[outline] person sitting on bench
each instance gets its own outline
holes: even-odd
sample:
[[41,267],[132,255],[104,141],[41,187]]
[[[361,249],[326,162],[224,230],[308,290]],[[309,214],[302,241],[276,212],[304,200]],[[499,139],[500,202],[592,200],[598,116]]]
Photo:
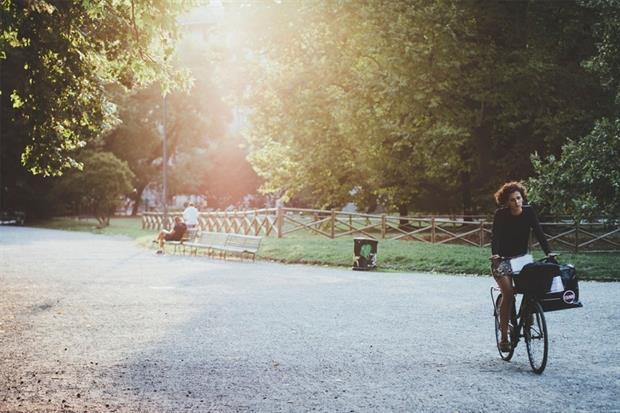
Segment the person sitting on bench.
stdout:
[[181,218],[177,216],[174,218],[175,224],[172,231],[162,230],[159,234],[157,238],[160,248],[157,252],[157,254],[164,254],[164,245],[165,241],[181,241],[187,229],[186,225]]

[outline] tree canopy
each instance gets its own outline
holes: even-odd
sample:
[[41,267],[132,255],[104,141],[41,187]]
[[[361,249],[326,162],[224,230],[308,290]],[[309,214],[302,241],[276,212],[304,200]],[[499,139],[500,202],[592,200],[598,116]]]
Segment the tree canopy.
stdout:
[[173,70],[167,59],[173,49],[177,33],[176,15],[186,8],[188,2],[157,0],[121,0],[112,2],[105,0],[52,2],[43,0],[3,0],[1,4],[2,16],[2,31],[0,35],[1,117],[0,128],[0,208],[18,205],[24,188],[31,188],[37,180],[24,173],[24,168],[33,174],[48,176],[61,174],[64,170],[81,166],[76,157],[87,143],[116,125],[115,103],[109,99],[109,87],[114,85],[126,88],[133,88],[158,80],[170,88],[175,84],[182,84],[184,77],[180,72]]
[[65,207],[75,213],[82,214],[86,213],[94,215],[102,226],[109,226],[109,219],[114,213],[116,209],[131,191],[133,187],[132,183],[133,175],[127,164],[108,152],[102,152],[84,151],[78,159],[84,166],[83,170],[74,169],[63,175],[57,182],[54,189],[58,198],[62,200]]
[[161,79],[169,83],[178,78],[165,59],[171,54],[177,31],[175,17],[182,9],[162,0],[130,0],[111,2],[100,0],[84,2],[49,2],[42,0],[2,1],[3,31],[0,40],[0,58],[2,62],[2,86],[4,99],[9,99],[12,104],[5,120],[26,131],[23,144],[22,162],[31,172],[52,175],[77,164],[71,155],[87,141],[111,126],[114,113],[105,91],[106,85],[116,82],[127,87],[149,83],[155,79]]
[[[177,16],[196,2],[162,0],[78,1],[56,2],[31,0],[14,2],[2,1],[3,32],[0,37],[0,73],[2,77],[0,155],[0,208],[34,205],[26,199],[48,194],[46,176],[59,175],[69,170],[82,167],[80,153],[85,150],[109,151],[126,162],[133,172],[135,212],[145,186],[161,187],[164,94],[167,106],[166,125],[170,193],[208,194],[210,198],[233,201],[240,197],[239,191],[254,192],[257,178],[248,166],[242,144],[228,133],[233,114],[222,98],[223,94],[213,71],[222,52],[221,41],[210,27],[194,31],[179,26]],[[237,160],[236,168],[244,171],[244,185],[237,183],[235,188],[214,182],[213,176],[219,173],[213,168],[221,154],[217,148],[223,148],[223,157]],[[235,141],[234,145],[215,142],[224,139]]]
[[123,92],[118,99],[118,111],[121,122],[114,130],[103,136],[103,148],[112,152],[121,159],[126,160],[136,176],[134,183],[134,213],[137,212],[143,191],[148,186],[158,189],[162,186],[163,141],[164,115],[168,158],[168,194],[192,194],[206,196],[213,207],[225,207],[240,200],[243,195],[255,192],[257,184],[257,177],[245,158],[246,151],[237,133],[230,130],[235,117],[229,103],[224,101],[225,88],[214,73],[219,63],[224,60],[217,35],[210,27],[208,33],[188,31],[182,34],[175,52],[171,58],[171,64],[179,70],[186,69],[191,83],[186,90],[175,90],[166,96],[165,105],[161,93],[161,85],[156,83],[128,94]]
[[618,218],[620,214],[620,131],[620,4],[612,0],[588,0],[580,2],[595,14],[594,37],[597,51],[583,62],[584,67],[599,77],[601,85],[615,97],[615,105],[610,113],[611,119],[604,117],[596,122],[592,130],[582,139],[569,140],[563,147],[559,157],[552,155],[545,158],[535,153],[532,158],[535,173],[529,180],[532,187],[533,199],[545,205],[548,211],[557,214],[567,214],[578,220],[600,217]]
[[588,8],[574,2],[504,2],[429,0],[415,2],[353,1],[268,4],[251,11],[252,23],[247,22],[246,62],[248,83],[243,102],[251,108],[249,138],[252,150],[250,159],[258,172],[265,179],[264,192],[284,192],[290,197],[303,196],[311,205],[337,207],[353,199],[370,206],[378,202],[406,214],[411,209],[475,212],[486,209],[493,188],[504,180],[528,178],[532,172],[530,153],[557,154],[565,140],[586,135],[596,118],[609,113],[613,102],[609,93],[600,87],[597,76],[585,70],[581,63],[596,51],[591,29],[599,17]]
[[620,157],[620,120],[611,121],[603,118],[596,125],[590,134],[578,141],[570,141],[563,146],[560,157],[551,156],[544,160],[535,155],[533,161],[536,174],[529,181],[533,201],[544,204],[549,212],[561,215],[567,214],[577,220],[601,217],[615,218],[620,216],[620,169],[617,164]]
[[[565,2],[460,0],[354,0],[298,2],[224,2],[225,14],[205,32],[206,36],[178,45],[179,29],[175,18],[189,4],[163,0],[21,1],[2,1],[3,32],[0,36],[0,60],[2,81],[0,139],[0,206],[19,202],[45,185],[24,171],[49,177],[80,166],[79,154],[84,148],[113,153],[132,169],[136,199],[147,185],[158,183],[162,162],[171,166],[171,192],[217,193],[221,201],[234,192],[236,197],[258,181],[244,163],[245,145],[231,129],[231,123],[243,124],[251,165],[264,182],[261,190],[309,207],[338,208],[353,200],[369,212],[379,205],[402,214],[418,211],[478,213],[491,210],[493,189],[506,180],[533,178],[534,187],[547,176],[561,182],[563,169],[577,156],[597,156],[590,171],[571,169],[574,173],[592,173],[605,186],[618,168],[592,149],[592,141],[614,149],[619,103],[620,6],[614,0],[573,0]],[[162,159],[162,93],[167,94],[169,159]],[[589,192],[590,205],[615,213],[599,193]],[[234,164],[244,179],[233,179],[232,173],[221,173]],[[569,206],[565,201],[546,195],[548,204]]]

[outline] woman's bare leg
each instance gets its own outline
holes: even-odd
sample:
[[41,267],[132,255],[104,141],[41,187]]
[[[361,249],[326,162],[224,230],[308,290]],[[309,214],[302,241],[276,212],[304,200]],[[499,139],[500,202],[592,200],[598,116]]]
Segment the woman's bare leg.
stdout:
[[500,305],[500,325],[501,337],[502,341],[507,340],[507,332],[509,319],[514,297],[513,293],[512,280],[512,276],[503,276],[495,278],[495,279],[501,291],[502,297]]
[[167,235],[167,231],[163,230],[159,233],[157,239],[159,242],[160,250],[163,250],[164,246],[165,238],[166,233]]

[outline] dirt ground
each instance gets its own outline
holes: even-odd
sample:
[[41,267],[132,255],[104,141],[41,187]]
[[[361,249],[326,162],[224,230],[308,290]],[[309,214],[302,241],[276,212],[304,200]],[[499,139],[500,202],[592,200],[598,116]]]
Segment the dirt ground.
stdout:
[[177,412],[181,411],[248,412],[318,411],[331,412],[423,411],[475,412],[482,411],[520,412],[525,411],[620,411],[620,351],[618,330],[620,283],[580,282],[583,308],[549,313],[550,356],[547,370],[540,376],[531,373],[523,342],[510,363],[500,361],[495,347],[490,293],[491,278],[427,274],[359,273],[345,269],[215,260],[200,257],[158,256],[125,238],[17,227],[0,227],[0,412]]

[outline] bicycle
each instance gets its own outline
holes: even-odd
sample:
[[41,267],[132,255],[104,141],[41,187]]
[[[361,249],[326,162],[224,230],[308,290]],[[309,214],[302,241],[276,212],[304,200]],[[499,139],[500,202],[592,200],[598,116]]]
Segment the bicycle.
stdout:
[[[515,349],[521,338],[525,340],[530,365],[535,374],[542,374],[547,364],[549,346],[547,326],[544,311],[540,301],[540,296],[546,293],[553,277],[559,270],[555,256],[547,256],[537,263],[551,264],[557,268],[548,266],[539,274],[534,274],[535,284],[532,288],[519,287],[515,281],[526,269],[514,274],[513,279],[514,294],[511,313],[508,326],[508,338],[511,343],[511,349],[507,352],[502,352],[500,346],[501,336],[499,307],[502,297],[500,290],[497,286],[493,286],[490,291],[494,310],[496,342],[500,357],[507,362],[513,357]],[[518,312],[516,310],[516,301],[519,294],[523,295]],[[535,267],[532,271],[536,271]]]

